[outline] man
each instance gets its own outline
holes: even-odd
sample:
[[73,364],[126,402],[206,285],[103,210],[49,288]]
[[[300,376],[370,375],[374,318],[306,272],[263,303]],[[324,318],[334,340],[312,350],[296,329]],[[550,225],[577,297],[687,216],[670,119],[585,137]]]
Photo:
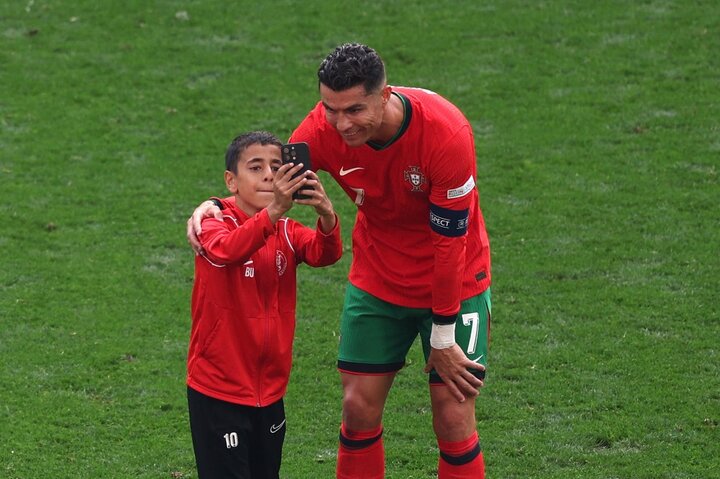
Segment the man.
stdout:
[[[476,428],[475,399],[483,383],[490,327],[490,261],[489,244],[475,186],[476,166],[472,128],[459,110],[445,99],[427,90],[388,86],[383,61],[373,49],[361,44],[341,44],[323,62],[318,70],[320,101],[293,133],[290,140],[308,142],[314,168],[328,171],[359,208],[353,233],[353,257],[342,317],[338,367],[343,385],[343,411],[337,467],[338,479],[378,479],[384,477],[384,451],[382,439],[382,414],[387,395],[414,339],[420,334],[427,362],[434,429],[440,450],[439,479],[484,478],[484,463]],[[195,232],[202,217],[219,213],[212,202],[205,202],[197,208],[188,223],[188,238],[198,251]]]

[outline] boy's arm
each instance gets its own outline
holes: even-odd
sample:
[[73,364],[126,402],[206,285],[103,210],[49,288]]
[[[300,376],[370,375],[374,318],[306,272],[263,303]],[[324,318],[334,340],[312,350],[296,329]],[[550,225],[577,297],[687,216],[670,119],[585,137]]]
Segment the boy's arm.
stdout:
[[231,230],[225,222],[212,218],[206,218],[202,224],[202,232],[199,237],[207,258],[214,263],[221,264],[228,264],[241,261],[246,261],[251,255],[265,244],[268,237],[274,234],[274,226],[265,208],[240,225],[237,229]]
[[323,232],[327,234],[333,231],[339,223],[339,219],[335,213],[332,210],[330,213],[324,214],[319,216],[318,221],[317,228]]
[[316,229],[312,229],[295,222],[291,222],[288,226],[291,230],[291,234],[288,236],[296,253],[297,263],[304,262],[313,267],[319,267],[331,265],[338,261],[342,255],[342,243],[340,231],[340,226],[338,217],[333,213],[334,219],[334,223],[333,227],[330,231],[324,232],[322,224],[325,218],[321,217],[317,220]]
[[[212,197],[198,205],[187,222],[187,229],[186,234],[188,241],[195,252],[202,255],[205,251],[202,243],[200,237],[204,229],[204,221],[209,218],[214,218],[222,222],[223,218],[222,210],[229,208],[234,204],[234,197],[230,196],[224,198]],[[278,213],[274,219],[276,222],[283,213]]]
[[319,217],[316,226],[316,230],[309,229],[295,222],[296,238],[292,239],[298,258],[298,262],[304,261],[311,266],[325,266],[335,263],[342,256],[342,247],[339,224],[339,219],[335,213],[332,203],[326,193],[318,175],[314,172],[308,172],[307,176],[308,180],[306,184],[312,187],[312,190],[306,190],[307,199],[295,200],[299,204],[312,206],[316,211]]
[[[265,243],[267,237],[274,233],[274,226],[284,213],[293,206],[292,194],[308,181],[304,176],[293,178],[294,174],[300,169],[302,165],[282,165],[275,174],[273,182],[273,199],[266,207],[231,232],[223,220],[214,219],[203,222],[200,234],[200,246],[207,258],[214,258],[224,264],[245,259]],[[223,199],[213,198],[207,202],[215,205],[211,210],[230,208],[234,202],[233,197]],[[218,222],[223,228],[212,228],[209,234],[205,234],[205,224],[218,226]]]

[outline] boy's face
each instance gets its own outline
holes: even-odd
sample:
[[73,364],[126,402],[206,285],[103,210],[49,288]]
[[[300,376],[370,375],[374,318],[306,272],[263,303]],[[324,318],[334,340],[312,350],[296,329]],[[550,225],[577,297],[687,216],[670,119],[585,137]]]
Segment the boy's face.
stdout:
[[275,173],[282,165],[280,148],[275,145],[269,145],[251,144],[240,155],[235,172],[225,171],[225,179],[227,188],[235,196],[237,206],[243,211],[251,216],[268,206],[274,198],[273,181]]

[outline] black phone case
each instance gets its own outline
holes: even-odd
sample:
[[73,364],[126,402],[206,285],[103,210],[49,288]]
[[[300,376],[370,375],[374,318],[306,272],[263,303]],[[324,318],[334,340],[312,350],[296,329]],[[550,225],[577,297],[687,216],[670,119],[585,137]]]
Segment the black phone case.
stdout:
[[[288,163],[292,163],[296,164],[300,163],[304,166],[292,177],[295,178],[303,174],[307,171],[311,169],[310,154],[308,145],[304,142],[300,142],[296,143],[292,143],[284,144],[281,149],[282,155],[282,161],[284,164]],[[305,199],[310,198],[306,195],[302,194],[303,190],[314,189],[311,187],[304,187],[294,193],[292,198],[299,199]]]

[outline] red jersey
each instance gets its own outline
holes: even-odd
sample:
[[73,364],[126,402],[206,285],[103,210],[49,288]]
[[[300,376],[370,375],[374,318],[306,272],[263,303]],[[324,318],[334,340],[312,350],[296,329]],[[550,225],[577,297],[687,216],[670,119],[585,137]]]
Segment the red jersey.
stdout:
[[192,296],[192,324],[188,358],[187,384],[198,392],[214,398],[242,405],[265,406],[284,397],[290,373],[295,323],[296,293],[296,266],[303,262],[313,266],[324,266],[336,263],[342,252],[339,224],[328,234],[323,234],[319,227],[315,231],[287,218],[283,218],[273,225],[265,209],[250,218],[237,207],[233,198],[223,200],[224,221],[208,218],[203,221],[200,239],[206,254],[195,259],[195,278]]
[[407,307],[431,308],[437,316],[451,316],[458,312],[461,300],[480,294],[490,285],[491,271],[489,243],[475,185],[476,159],[471,125],[457,108],[439,95],[423,89],[393,87],[393,93],[402,100],[405,108],[405,120],[397,136],[390,144],[381,146],[368,143],[359,147],[349,147],[326,120],[324,107],[320,101],[292,134],[290,141],[309,143],[313,168],[328,171],[359,208],[353,234],[353,256],[349,279],[353,285],[385,301]]

